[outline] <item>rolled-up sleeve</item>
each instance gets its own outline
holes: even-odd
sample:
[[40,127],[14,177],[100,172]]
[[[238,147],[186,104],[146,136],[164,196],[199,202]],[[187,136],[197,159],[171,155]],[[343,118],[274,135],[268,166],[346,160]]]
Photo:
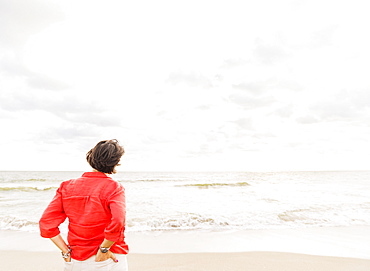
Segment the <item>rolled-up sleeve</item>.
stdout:
[[59,225],[65,221],[66,217],[63,207],[62,198],[62,194],[61,194],[63,183],[57,190],[55,195],[53,199],[45,210],[39,222],[40,233],[42,237],[46,238],[50,238],[54,237],[60,233]]
[[126,212],[125,189],[120,185],[108,200],[108,206],[111,212],[111,220],[109,224],[106,228],[104,232],[105,236],[105,239],[116,242],[124,238],[123,234],[125,229]]

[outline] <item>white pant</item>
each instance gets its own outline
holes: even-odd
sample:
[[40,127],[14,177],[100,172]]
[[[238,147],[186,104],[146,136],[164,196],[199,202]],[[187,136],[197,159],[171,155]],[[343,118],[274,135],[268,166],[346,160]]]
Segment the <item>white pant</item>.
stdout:
[[115,254],[116,258],[117,258],[118,262],[114,262],[110,257],[108,260],[100,262],[95,262],[95,255],[83,261],[80,261],[72,259],[71,262],[65,262],[64,271],[128,271],[127,260],[126,255],[122,254]]

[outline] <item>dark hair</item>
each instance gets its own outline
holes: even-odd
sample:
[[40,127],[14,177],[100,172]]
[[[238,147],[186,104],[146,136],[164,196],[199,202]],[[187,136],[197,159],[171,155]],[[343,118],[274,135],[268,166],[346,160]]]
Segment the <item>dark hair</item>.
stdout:
[[101,172],[109,174],[116,173],[115,167],[118,165],[121,158],[124,153],[124,148],[118,144],[120,143],[115,139],[107,140],[101,141],[93,148],[86,154],[86,158],[91,167]]

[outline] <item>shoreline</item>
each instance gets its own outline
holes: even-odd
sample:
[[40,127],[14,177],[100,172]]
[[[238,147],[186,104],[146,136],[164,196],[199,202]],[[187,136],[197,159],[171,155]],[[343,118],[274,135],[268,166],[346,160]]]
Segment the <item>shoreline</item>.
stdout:
[[370,226],[351,226],[349,227],[320,227],[288,229],[268,229],[236,231],[194,231],[154,232],[144,233],[136,232],[128,233],[126,239],[130,247],[130,251],[134,253],[201,253],[205,252],[222,253],[226,253],[259,251],[263,252],[267,251],[293,253],[323,256],[346,257],[364,259],[370,259]]
[[[126,232],[126,240],[130,249],[130,253],[139,254],[163,254],[186,253],[232,253],[258,251],[262,252],[269,251],[275,252],[296,253],[311,255],[355,258],[364,259],[370,259],[370,226],[351,226],[349,227],[330,227],[308,228],[284,229],[251,230],[235,231],[208,231],[202,230],[176,231]],[[0,230],[0,251],[4,251],[9,250],[13,251],[46,252],[53,252],[58,251],[51,241],[45,238],[41,238],[37,232],[14,231],[8,230]]]
[[[325,271],[329,270],[342,271],[366,271],[370,270],[370,260],[341,257],[317,256],[293,253],[273,252],[234,252],[232,253],[196,253],[152,254],[128,254],[128,262],[130,271],[225,271],[225,270],[242,271],[248,270],[255,271],[271,270],[278,271]],[[12,271],[53,271],[62,270],[64,265],[63,261],[60,256],[59,252],[14,251],[1,251],[0,256],[0,260],[2,263],[2,269]]]

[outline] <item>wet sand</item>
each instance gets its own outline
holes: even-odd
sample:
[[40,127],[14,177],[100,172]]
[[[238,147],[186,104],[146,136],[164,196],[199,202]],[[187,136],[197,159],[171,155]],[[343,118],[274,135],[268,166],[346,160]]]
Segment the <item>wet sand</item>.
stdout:
[[[366,271],[370,270],[370,260],[340,257],[318,256],[291,253],[271,252],[242,252],[238,253],[186,253],[164,254],[132,254],[128,255],[129,271],[229,271],[260,271],[264,270],[285,271],[326,271],[330,270],[341,271]],[[63,270],[63,261],[58,252],[10,251],[0,251],[0,260],[2,264],[1,270],[16,271],[59,271]]]

